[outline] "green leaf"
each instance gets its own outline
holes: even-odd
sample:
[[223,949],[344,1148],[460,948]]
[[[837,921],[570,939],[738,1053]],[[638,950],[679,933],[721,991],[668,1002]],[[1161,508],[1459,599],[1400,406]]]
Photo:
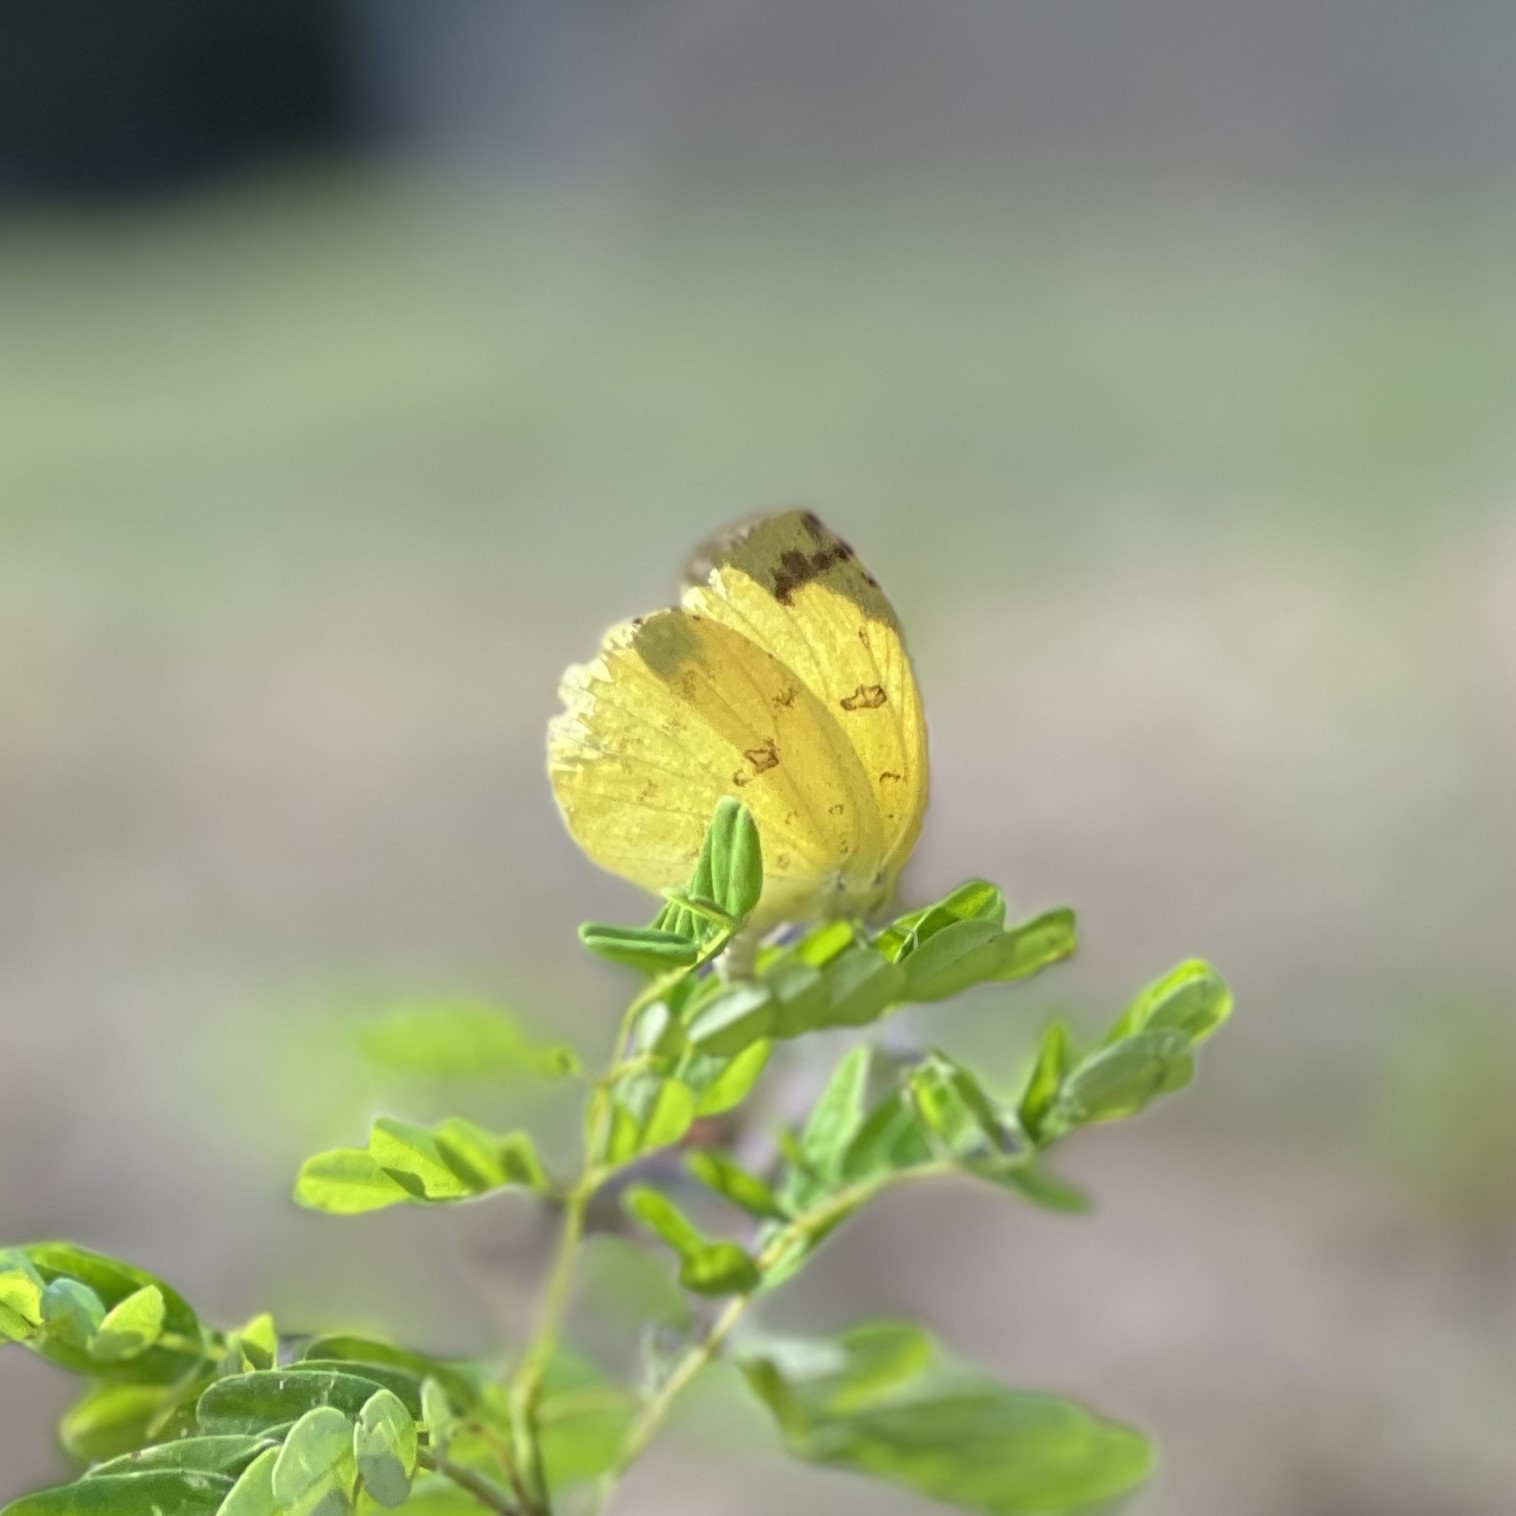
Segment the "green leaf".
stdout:
[[[207,1387],[197,1404],[197,1419],[203,1433],[259,1435],[274,1427],[297,1421],[312,1409],[331,1407],[351,1419],[378,1390],[388,1387],[405,1399],[405,1375],[397,1382],[392,1373],[374,1367],[361,1374],[343,1369],[313,1368],[307,1362],[298,1367],[263,1371],[222,1379]],[[409,1408],[419,1412],[419,1400]]]
[[871,1024],[900,1002],[905,994],[905,977],[900,968],[869,947],[857,944],[828,961],[824,971],[827,999],[819,1020],[798,1029],[804,1031],[838,1027],[855,1027]]
[[91,1357],[102,1363],[122,1362],[138,1356],[158,1341],[162,1334],[166,1309],[162,1293],[156,1286],[148,1285],[130,1295],[106,1314],[88,1347]]
[[463,1118],[453,1117],[440,1122],[432,1134],[437,1150],[447,1167],[471,1195],[483,1194],[508,1182],[526,1183],[530,1179],[530,1187],[546,1186],[546,1178],[529,1138],[523,1133],[512,1134],[510,1148],[515,1174],[507,1174],[502,1140]]
[[393,1389],[395,1381],[388,1376],[395,1373],[405,1376],[406,1388],[399,1395],[408,1408],[420,1406],[418,1385],[428,1377],[436,1378],[453,1402],[467,1411],[480,1399],[482,1384],[494,1376],[489,1366],[464,1360],[445,1359],[417,1353],[392,1344],[349,1334],[335,1334],[313,1338],[303,1350],[301,1366],[316,1362],[331,1366],[351,1365],[351,1370]]
[[1233,1001],[1228,987],[1205,962],[1191,959],[1181,964],[1141,992],[1106,1038],[1107,1045],[1116,1043],[1138,1032],[1176,1030],[1183,1033],[1194,1047],[1213,1034],[1230,1017]]
[[1141,1435],[1056,1397],[1008,1389],[987,1378],[922,1356],[919,1333],[910,1328],[875,1327],[854,1330],[832,1343],[775,1344],[740,1361],[747,1381],[775,1416],[795,1456],[888,1480],[924,1495],[995,1516],[1049,1516],[1116,1499],[1139,1485],[1151,1470],[1151,1451]]
[[0,1516],[215,1516],[233,1487],[232,1479],[213,1474],[172,1470],[153,1471],[82,1480],[25,1497],[6,1506]]
[[699,1007],[686,1026],[687,1039],[700,1052],[725,1058],[738,1057],[753,1045],[766,1039],[774,1022],[774,999],[767,985],[760,982],[743,982],[727,986]]
[[267,1437],[238,1434],[211,1436],[187,1437],[126,1453],[92,1469],[85,1478],[92,1479],[166,1468],[227,1475],[238,1475],[270,1444]]
[[710,855],[710,897],[734,922],[743,923],[758,905],[763,885],[763,861],[758,831],[750,812],[732,797],[722,797],[709,830],[707,845]]
[[277,1504],[293,1509],[314,1502],[324,1508],[328,1493],[335,1489],[349,1494],[356,1479],[353,1420],[332,1405],[314,1407],[299,1418],[286,1437],[273,1468],[272,1491]]
[[1018,1121],[1033,1142],[1040,1143],[1062,1083],[1078,1061],[1067,1024],[1056,1020],[1046,1028],[1041,1039],[1037,1055],[1018,1106]]
[[253,1461],[241,1475],[220,1509],[218,1516],[279,1516],[279,1507],[273,1492],[273,1472],[279,1456],[279,1447],[271,1447]]
[[766,973],[771,963],[785,958],[819,969],[824,968],[858,940],[858,932],[852,924],[843,918],[821,923],[813,927],[789,947],[774,947],[760,953],[759,966]]
[[27,1245],[19,1250],[48,1284],[69,1278],[97,1296],[106,1313],[140,1290],[152,1285],[162,1293],[165,1308],[164,1331],[195,1346],[155,1345],[138,1356],[119,1363],[98,1363],[75,1338],[49,1333],[29,1343],[35,1352],[68,1371],[100,1379],[117,1379],[143,1383],[172,1383],[184,1380],[200,1359],[201,1326],[194,1312],[177,1292],[154,1276],[102,1254],[67,1243],[51,1242]]
[[563,1079],[578,1074],[582,1067],[576,1051],[565,1045],[539,1045],[530,1038],[515,1018],[495,1008],[470,1002],[403,1003],[360,1025],[355,1036],[364,1054],[377,1066],[400,1073],[450,1079],[494,1079],[522,1076]]
[[679,1283],[693,1292],[711,1296],[748,1292],[757,1287],[760,1277],[752,1258],[737,1244],[725,1241],[710,1242],[676,1205],[660,1192],[647,1187],[636,1187],[628,1191],[623,1201],[626,1210],[675,1252],[680,1258]]
[[725,1154],[711,1149],[701,1149],[690,1154],[686,1160],[687,1167],[693,1175],[714,1192],[742,1210],[759,1219],[786,1220],[789,1214],[772,1190],[764,1181],[746,1170]]
[[762,970],[762,981],[772,998],[774,1035],[783,1038],[793,1038],[824,1025],[831,997],[822,968],[792,956]]
[[697,1100],[696,1115],[702,1117],[721,1114],[738,1106],[745,1100],[761,1076],[772,1054],[772,1044],[759,1041],[731,1059],[718,1059],[702,1054],[694,1054],[682,1061],[676,1070],[676,1076],[692,1090]]
[[847,1149],[862,1126],[872,1053],[866,1045],[852,1050],[838,1063],[825,1089],[812,1110],[799,1138],[799,1149],[809,1169],[819,1176],[834,1177],[840,1173]]
[[106,1315],[106,1307],[93,1289],[73,1278],[59,1277],[47,1285],[41,1297],[44,1335],[49,1344],[80,1349],[87,1352]]
[[981,1176],[1012,1190],[1031,1203],[1049,1211],[1066,1214],[1083,1214],[1093,1210],[1093,1203],[1085,1193],[1054,1175],[1037,1162],[1028,1162],[996,1170],[984,1171]]
[[929,1139],[913,1104],[904,1090],[897,1088],[884,1095],[869,1113],[844,1155],[841,1176],[846,1182],[853,1183],[917,1167],[932,1161],[933,1154]]
[[579,929],[580,940],[589,951],[608,961],[632,968],[651,976],[693,966],[699,957],[699,945],[693,938],[658,928],[621,928],[594,923],[584,923]]
[[1064,1081],[1052,1113],[1053,1126],[1066,1128],[1127,1118],[1139,1112],[1155,1098],[1183,1087],[1193,1078],[1194,1064],[1189,1035],[1177,1029],[1138,1032],[1087,1057]]
[[76,1279],[94,1289],[109,1310],[145,1286],[155,1286],[165,1299],[165,1329],[181,1336],[199,1336],[200,1326],[195,1313],[180,1295],[160,1279],[142,1270],[111,1257],[66,1242],[46,1242],[27,1246],[19,1250],[45,1279],[66,1276]]
[[424,1128],[392,1118],[378,1118],[371,1129],[369,1151],[375,1162],[414,1199],[426,1201],[445,1201],[463,1199],[478,1193],[488,1185],[472,1183],[471,1176],[459,1173],[449,1161],[435,1134]]
[[334,1215],[356,1215],[411,1201],[413,1197],[392,1177],[383,1171],[367,1150],[347,1148],[323,1152],[307,1160],[301,1168],[294,1191],[294,1199],[300,1206]]
[[915,1002],[942,1001],[980,983],[1021,979],[1071,955],[1078,944],[1073,913],[1059,909],[1006,930],[994,920],[977,917],[948,922],[901,958],[906,978],[906,998]]
[[155,1384],[104,1383],[96,1385],[64,1413],[59,1425],[59,1438],[68,1455],[79,1463],[99,1463],[141,1447],[151,1439],[150,1427],[176,1403],[173,1388]]
[[906,1088],[927,1130],[935,1137],[944,1155],[959,1161],[1003,1154],[1016,1149],[1003,1116],[971,1073],[944,1053],[932,1052],[907,1075]]
[[0,1344],[6,1340],[27,1341],[33,1336],[43,1320],[42,1296],[45,1288],[45,1281],[25,1253],[18,1250],[0,1251]]
[[497,1140],[497,1149],[505,1184],[522,1186],[542,1194],[552,1194],[554,1186],[541,1161],[534,1142],[528,1133],[516,1130]]
[[365,1490],[381,1505],[391,1508],[403,1505],[409,1496],[417,1465],[418,1441],[415,1420],[402,1402],[390,1391],[382,1390],[366,1402],[359,1415],[354,1432],[353,1451]]
[[445,1454],[460,1418],[451,1401],[445,1386],[437,1377],[429,1376],[422,1383],[420,1397],[420,1419],[428,1434],[428,1442],[432,1450],[440,1454]]
[[299,1359],[298,1366],[301,1371],[319,1373],[355,1374],[374,1383],[376,1387],[388,1389],[399,1397],[413,1413],[419,1415],[421,1385],[425,1376],[414,1368],[376,1363],[353,1364],[343,1360],[322,1359],[309,1356]]
[[611,1132],[606,1151],[607,1160],[616,1165],[624,1164],[645,1153],[674,1144],[684,1137],[695,1118],[696,1104],[694,1092],[679,1080],[646,1072],[621,1081],[616,1089]]
[[645,1186],[634,1186],[625,1193],[622,1203],[627,1212],[682,1257],[694,1254],[706,1245],[706,1238],[673,1202],[660,1192]]
[[511,1185],[524,1185],[542,1192],[551,1186],[528,1136],[520,1132],[497,1138],[462,1118],[448,1118],[432,1130],[386,1117],[374,1122],[367,1150],[341,1149],[317,1155],[303,1166],[295,1188],[295,1198],[300,1205],[334,1214],[357,1214],[399,1203],[446,1204],[477,1197]]
[[757,1379],[761,1396],[783,1419],[791,1412],[788,1399],[796,1386],[813,1399],[843,1411],[923,1374],[935,1360],[934,1342],[926,1332],[910,1322],[876,1322],[857,1325],[835,1339],[787,1340],[766,1344],[738,1360],[745,1375]]
[[1003,927],[1007,907],[1002,892],[997,886],[981,880],[969,880],[937,903],[900,917],[878,936],[874,945],[894,962],[945,926],[963,920],[984,920]]
[[279,1351],[279,1338],[272,1315],[264,1313],[254,1318],[243,1327],[229,1334],[227,1338],[227,1352],[221,1372],[225,1374],[247,1372],[274,1367],[277,1363]]
[[1027,978],[1073,955],[1078,946],[1076,913],[1067,908],[1058,908],[1006,929],[1007,945],[1003,948],[994,978],[999,982],[1009,982]]
[[599,1368],[578,1354],[560,1349],[552,1359],[538,1412],[539,1446],[550,1487],[556,1492],[599,1477],[615,1467],[640,1403],[632,1393],[608,1379]]
[[740,1245],[729,1241],[714,1241],[681,1260],[679,1283],[691,1292],[707,1296],[723,1296],[752,1293],[762,1281],[756,1262]]

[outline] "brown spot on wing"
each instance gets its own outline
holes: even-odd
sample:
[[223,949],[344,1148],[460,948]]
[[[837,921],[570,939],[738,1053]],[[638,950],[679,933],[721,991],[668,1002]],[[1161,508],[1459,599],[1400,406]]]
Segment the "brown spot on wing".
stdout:
[[780,603],[787,606],[792,604],[795,591],[824,574],[827,570],[851,557],[851,550],[839,541],[829,546],[819,547],[810,554],[795,548],[786,549],[781,555],[773,576],[773,595]]
[[780,761],[776,743],[771,739],[759,747],[744,750],[744,756],[752,766],[754,775],[764,772],[778,766]]
[[843,697],[840,701],[841,708],[849,712],[864,709],[877,709],[887,702],[887,694],[883,687],[877,683],[870,685],[859,685],[853,695]]

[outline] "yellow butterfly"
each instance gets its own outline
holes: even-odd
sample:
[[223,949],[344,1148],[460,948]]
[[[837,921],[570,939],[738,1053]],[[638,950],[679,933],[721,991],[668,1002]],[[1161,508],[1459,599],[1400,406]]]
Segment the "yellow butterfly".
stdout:
[[685,884],[719,799],[733,795],[752,811],[763,846],[764,890],[757,917],[761,923],[825,916],[863,917],[885,903],[919,833],[928,790],[927,738],[920,697],[895,613],[876,582],[846,545],[809,512],[793,511],[757,519],[712,542],[696,559],[680,605],[611,628],[592,662],[569,668],[559,690],[566,709],[550,723],[548,768],[557,801],[571,833],[595,863],[659,894]]

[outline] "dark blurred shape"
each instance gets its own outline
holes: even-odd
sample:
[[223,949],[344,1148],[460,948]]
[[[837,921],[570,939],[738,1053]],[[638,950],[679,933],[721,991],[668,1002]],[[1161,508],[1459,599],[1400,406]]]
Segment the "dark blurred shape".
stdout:
[[339,0],[262,0],[257,4],[216,5],[194,0],[6,0],[0,7],[0,196],[81,197],[168,189],[209,176],[341,146],[351,134],[350,112],[344,78],[344,9]]

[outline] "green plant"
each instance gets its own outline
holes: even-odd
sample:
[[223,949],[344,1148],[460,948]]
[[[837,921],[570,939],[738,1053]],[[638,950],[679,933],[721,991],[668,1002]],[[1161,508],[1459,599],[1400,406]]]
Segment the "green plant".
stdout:
[[[210,1327],[170,1285],[122,1262],[61,1242],[0,1252],[0,1340],[21,1344],[87,1383],[60,1426],[64,1448],[86,1471],[71,1483],[12,1502],[2,1516],[327,1516],[412,1505],[421,1516],[456,1516],[483,1509],[511,1516],[604,1509],[677,1400],[719,1355],[735,1365],[796,1456],[854,1470],[995,1516],[1068,1511],[1106,1502],[1137,1486],[1149,1469],[1150,1447],[1138,1433],[1055,1397],[1011,1389],[948,1358],[913,1324],[871,1322],[824,1341],[777,1341],[744,1331],[753,1308],[801,1269],[829,1235],[877,1195],[904,1182],[958,1173],[1052,1210],[1082,1210],[1085,1199],[1048,1172],[1044,1154],[1079,1128],[1125,1118],[1191,1079],[1195,1048],[1227,1018],[1231,997],[1206,964],[1186,962],[1144,990],[1092,1048],[1054,1023],[1013,1098],[999,1099],[975,1073],[941,1051],[890,1057],[869,1041],[869,1029],[901,1006],[946,1000],[976,985],[1019,981],[1071,955],[1076,945],[1074,916],[1060,909],[1009,926],[1001,890],[976,880],[874,932],[840,920],[799,927],[755,943],[745,929],[763,886],[761,839],[749,813],[732,799],[718,807],[692,878],[647,928],[582,927],[585,947],[641,976],[603,1070],[589,1074],[571,1049],[539,1046],[505,1014],[469,1006],[410,1007],[367,1028],[377,1056],[432,1073],[524,1069],[583,1091],[583,1161],[570,1177],[552,1173],[525,1131],[499,1136],[458,1117],[429,1128],[377,1119],[364,1147],[322,1153],[305,1163],[294,1192],[300,1204],[342,1216],[393,1205],[448,1206],[519,1188],[559,1214],[559,1241],[531,1341],[496,1357],[458,1362],[351,1335],[287,1336],[265,1314],[232,1331]],[[598,1201],[608,1194],[672,1261],[691,1308],[680,1341],[651,1352],[640,1384],[616,1383],[566,1343],[575,1269]],[[854,1039],[802,1123],[779,1134],[771,1163],[746,1168],[727,1144],[688,1141],[698,1122],[740,1108],[762,1079],[777,1044],[846,1031]],[[686,1188],[726,1223],[717,1234],[689,1215]]]

